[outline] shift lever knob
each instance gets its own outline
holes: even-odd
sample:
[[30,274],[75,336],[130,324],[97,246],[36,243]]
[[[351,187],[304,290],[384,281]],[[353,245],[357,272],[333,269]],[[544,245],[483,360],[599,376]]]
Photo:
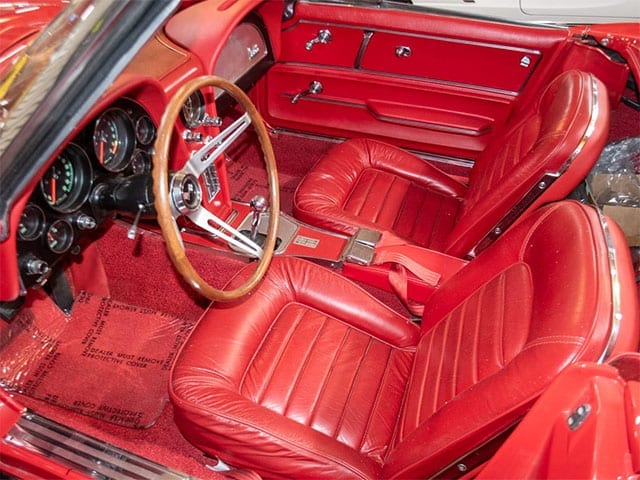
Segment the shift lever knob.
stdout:
[[263,196],[259,195],[257,195],[252,198],[250,202],[250,206],[254,212],[262,213],[268,209],[268,203],[267,199]]
[[250,238],[253,242],[257,239],[258,227],[261,213],[265,212],[268,208],[268,202],[265,197],[260,195],[256,195],[251,199],[250,204],[253,214],[251,226]]

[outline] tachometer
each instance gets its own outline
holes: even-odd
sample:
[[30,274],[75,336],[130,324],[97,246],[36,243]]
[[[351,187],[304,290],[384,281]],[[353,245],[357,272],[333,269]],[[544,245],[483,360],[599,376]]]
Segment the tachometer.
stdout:
[[94,152],[100,164],[107,170],[113,172],[119,172],[125,169],[129,165],[135,145],[135,132],[134,127],[130,118],[125,111],[119,108],[112,108],[105,111],[98,119],[95,125],[93,137]]
[[68,213],[78,209],[87,198],[91,189],[92,175],[91,167],[86,153],[78,146],[70,143],[57,158],[54,163],[46,172],[40,182],[40,187],[46,203],[55,210],[64,213]]

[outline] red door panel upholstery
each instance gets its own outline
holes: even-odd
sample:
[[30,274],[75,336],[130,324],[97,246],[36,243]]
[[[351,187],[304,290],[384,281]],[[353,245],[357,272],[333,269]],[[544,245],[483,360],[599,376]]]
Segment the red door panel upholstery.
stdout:
[[[317,127],[325,134],[336,136],[349,136],[351,132],[441,154],[464,157],[475,156],[486,147],[496,122],[503,122],[511,107],[511,100],[506,94],[490,93],[480,96],[470,89],[416,81],[411,79],[396,79],[392,92],[388,85],[389,79],[367,73],[313,68],[299,65],[279,64],[270,69],[267,82],[268,88],[269,115],[278,119],[276,124],[284,127],[309,129],[298,122],[304,121],[312,130]],[[323,83],[322,95],[302,97],[295,105],[290,102],[294,95],[307,89],[310,82],[319,79]]]
[[[561,373],[546,391],[496,455],[490,461],[477,478],[487,479],[528,478],[633,478],[640,469],[640,426],[637,421],[640,411],[640,354],[632,352],[617,357],[606,364],[583,363],[571,366]],[[582,421],[576,421],[569,427],[568,418],[581,407],[588,410]],[[519,461],[512,461],[516,455]]]
[[[325,135],[349,137],[364,135],[402,146],[438,154],[473,159],[485,148],[495,130],[507,119],[514,101],[528,91],[535,91],[542,86],[559,55],[568,44],[568,32],[561,29],[480,23],[470,19],[454,19],[405,10],[385,9],[384,14],[375,8],[314,4],[312,9],[303,2],[297,2],[293,19],[285,22],[282,34],[282,51],[262,86],[260,105],[267,119],[273,126],[310,131]],[[290,103],[294,95],[307,90],[311,81],[319,81],[323,87],[322,92],[302,97],[294,104]],[[321,30],[329,30],[331,39],[325,42],[316,41]]]
[[[514,48],[498,44],[486,44],[443,37],[419,36],[381,32],[376,32],[372,37],[367,47],[361,63],[361,69],[394,74],[402,76],[419,77],[453,84],[493,89],[510,93],[517,93],[522,89],[530,73],[534,71],[541,56],[540,51]],[[406,57],[401,53],[406,51]]]

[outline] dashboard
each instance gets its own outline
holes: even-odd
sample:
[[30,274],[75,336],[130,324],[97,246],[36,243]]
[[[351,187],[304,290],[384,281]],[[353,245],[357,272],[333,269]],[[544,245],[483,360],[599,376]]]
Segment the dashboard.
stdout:
[[[166,100],[162,100],[162,79],[154,70],[154,65],[172,65],[158,60],[166,52],[166,58],[176,58],[174,67],[168,67],[163,75],[170,71],[179,72],[187,64],[184,59],[197,57],[187,49],[178,57],[176,47],[185,43],[174,37],[175,44],[159,37],[152,40],[128,68],[138,80],[151,73],[147,80],[156,94],[146,94],[140,97],[133,91],[126,92],[100,110],[51,162],[30,196],[20,218],[16,241],[21,289],[45,285],[66,256],[79,254],[101,224],[116,214],[122,214],[134,220],[134,225],[141,219],[156,219],[151,172],[153,151],[158,126],[153,119],[158,118]],[[274,61],[266,29],[256,14],[250,14],[231,31],[218,55],[212,72],[234,82],[246,92],[261,78]],[[214,133],[221,116],[230,103],[230,97],[218,91],[195,91],[182,107],[176,138],[180,137],[178,159],[199,148],[201,140]],[[209,202],[219,193],[220,185],[213,167],[202,178]],[[204,73],[191,71],[180,82]],[[229,196],[227,191],[220,196]]]
[[85,234],[94,230],[115,211],[149,215],[154,213],[150,174],[153,145],[156,138],[156,126],[147,111],[133,99],[122,98],[105,109],[86,126],[58,155],[42,177],[23,211],[18,230],[18,243],[19,265],[25,287],[44,283],[61,255],[78,248],[79,239]]

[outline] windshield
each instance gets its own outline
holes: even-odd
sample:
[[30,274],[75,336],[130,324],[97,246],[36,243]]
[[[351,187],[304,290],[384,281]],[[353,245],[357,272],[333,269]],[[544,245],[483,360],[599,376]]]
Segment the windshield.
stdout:
[[180,0],[156,0],[152,1],[126,0],[72,0],[68,5],[13,64],[0,80],[0,242],[9,236],[8,213],[32,177],[42,166],[139,49],[153,34],[177,6]]

